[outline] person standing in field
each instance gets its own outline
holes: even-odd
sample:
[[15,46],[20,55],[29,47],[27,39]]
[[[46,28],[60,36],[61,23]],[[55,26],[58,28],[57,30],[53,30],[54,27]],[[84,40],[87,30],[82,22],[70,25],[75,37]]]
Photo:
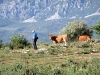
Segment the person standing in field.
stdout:
[[36,44],[38,37],[36,32],[34,31],[36,30],[32,30],[33,36],[32,35],[33,43],[33,47],[36,51],[37,49],[37,44]]

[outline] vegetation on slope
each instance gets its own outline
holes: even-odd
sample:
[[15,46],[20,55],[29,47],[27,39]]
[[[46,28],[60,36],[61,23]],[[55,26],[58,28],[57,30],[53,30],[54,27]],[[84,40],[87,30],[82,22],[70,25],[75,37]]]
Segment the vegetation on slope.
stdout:
[[[91,46],[92,45],[87,46],[83,46],[83,44],[82,42],[78,43],[77,42],[73,43],[71,43],[71,46],[67,48],[62,46],[62,44],[54,45],[48,44],[44,44],[38,45],[39,50],[33,50],[33,48],[31,48],[17,49],[13,50],[8,47],[6,47],[0,50],[0,74],[3,75],[92,75],[90,74],[96,75],[94,74],[99,75],[100,73],[100,46],[100,41],[98,44],[96,40],[95,42],[92,43],[95,45]],[[81,45],[82,43],[82,46],[80,47],[76,45]]]

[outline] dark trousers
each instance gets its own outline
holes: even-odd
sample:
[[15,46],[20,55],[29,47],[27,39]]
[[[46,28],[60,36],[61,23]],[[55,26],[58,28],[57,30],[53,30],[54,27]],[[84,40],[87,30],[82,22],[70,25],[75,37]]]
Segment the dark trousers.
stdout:
[[33,46],[36,51],[37,48],[37,44],[36,46],[37,39],[33,39]]

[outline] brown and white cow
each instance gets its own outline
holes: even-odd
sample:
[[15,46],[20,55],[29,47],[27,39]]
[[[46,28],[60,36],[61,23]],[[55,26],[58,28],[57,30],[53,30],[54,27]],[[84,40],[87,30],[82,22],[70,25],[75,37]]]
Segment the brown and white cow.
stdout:
[[67,34],[65,35],[57,35],[49,34],[49,38],[52,40],[53,44],[62,43],[64,42],[65,44],[65,46],[67,46],[68,38],[67,39]]
[[77,40],[82,41],[87,41],[91,39],[90,36],[86,35],[79,36],[79,39]]

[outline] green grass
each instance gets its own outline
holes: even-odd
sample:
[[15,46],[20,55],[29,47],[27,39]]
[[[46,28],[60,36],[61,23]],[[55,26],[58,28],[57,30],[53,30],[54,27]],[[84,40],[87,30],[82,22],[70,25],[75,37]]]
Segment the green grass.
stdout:
[[[77,44],[73,44],[75,45],[70,47],[63,47],[62,44],[56,45],[46,44],[42,44],[38,45],[39,50],[33,50],[33,48],[25,49],[11,50],[10,48],[6,47],[0,50],[0,75],[99,75],[100,73],[100,47],[100,43],[98,43],[95,45],[87,47],[83,47],[79,48],[78,46],[75,46]],[[93,53],[92,51],[93,49],[97,49],[98,51],[97,53]],[[42,50],[43,49],[45,50]]]

